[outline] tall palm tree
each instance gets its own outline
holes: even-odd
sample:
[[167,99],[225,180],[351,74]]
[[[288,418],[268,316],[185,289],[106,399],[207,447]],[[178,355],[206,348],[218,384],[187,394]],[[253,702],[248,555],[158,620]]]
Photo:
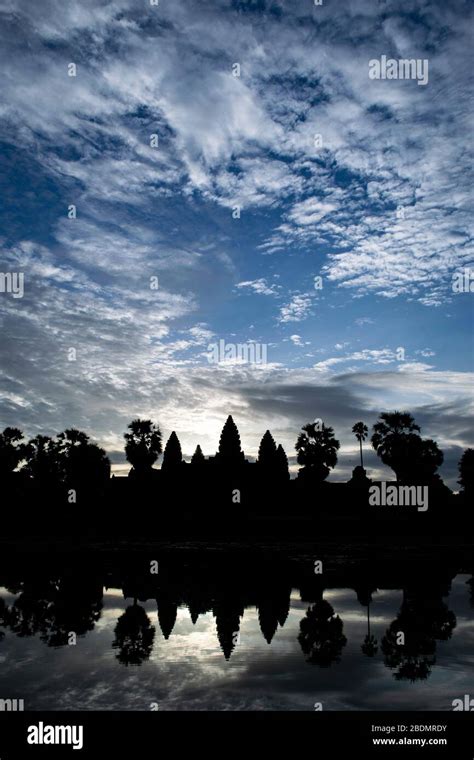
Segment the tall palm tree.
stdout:
[[129,433],[125,433],[124,437],[126,441],[125,450],[127,459],[133,467],[134,471],[140,474],[146,473],[151,471],[153,465],[162,451],[162,438],[160,428],[150,420],[142,420],[137,418],[131,422],[128,426]]
[[362,445],[362,441],[366,440],[368,433],[368,427],[361,421],[354,424],[352,431],[359,442],[360,446],[360,454],[361,466],[363,469],[363,460]]

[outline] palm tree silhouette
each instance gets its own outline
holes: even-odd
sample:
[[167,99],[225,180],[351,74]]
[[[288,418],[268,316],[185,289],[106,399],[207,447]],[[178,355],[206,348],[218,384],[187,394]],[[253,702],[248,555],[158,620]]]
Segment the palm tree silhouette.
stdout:
[[89,442],[89,438],[87,434],[75,428],[67,429],[58,435],[58,439],[62,442],[64,450],[69,452],[72,448],[87,444]]
[[23,471],[37,483],[41,488],[54,488],[63,482],[65,474],[64,469],[64,459],[61,455],[61,449],[60,442],[55,440],[48,436],[38,435],[27,443],[25,458],[27,460]]
[[361,421],[354,424],[352,431],[359,442],[360,446],[360,456],[361,466],[363,469],[363,462],[362,441],[366,440],[368,433],[368,427]]
[[373,427],[373,434],[371,440],[373,447],[382,461],[394,470],[397,481],[401,480],[406,467],[407,453],[408,446],[414,437],[419,437],[420,428],[415,422],[412,414],[395,411],[387,413],[381,413],[378,420]]
[[[426,680],[431,673],[431,669],[436,663],[437,640],[445,641],[449,639],[456,624],[456,617],[441,599],[439,589],[422,586],[414,591],[403,589],[403,601],[396,619],[391,623],[382,640],[382,649],[385,665],[395,671],[393,675],[396,680]],[[404,632],[405,641],[402,645],[398,643],[399,632]]]
[[415,422],[413,416],[408,413],[392,412],[394,413],[382,413],[379,417],[379,421],[373,426],[372,445],[383,462],[394,470],[398,482],[426,482],[434,479],[436,470],[443,463],[443,455],[435,441],[421,438],[419,426]]
[[309,423],[302,428],[303,432],[299,436],[295,447],[298,453],[297,458],[298,463],[303,465],[302,475],[314,477],[315,480],[322,481],[328,476],[331,467],[332,468],[337,464],[337,451],[340,447],[340,443],[334,436],[334,431],[332,427],[326,427],[323,423],[321,428],[314,423]]
[[370,607],[371,599],[369,599],[367,603],[367,634],[364,639],[364,643],[361,647],[362,652],[369,657],[373,657],[378,651],[377,640],[371,633],[370,628]]
[[144,474],[150,472],[153,465],[162,451],[162,438],[160,428],[150,420],[142,420],[137,418],[128,425],[129,433],[125,433],[124,437],[126,441],[125,451],[127,459],[130,463],[137,474]]

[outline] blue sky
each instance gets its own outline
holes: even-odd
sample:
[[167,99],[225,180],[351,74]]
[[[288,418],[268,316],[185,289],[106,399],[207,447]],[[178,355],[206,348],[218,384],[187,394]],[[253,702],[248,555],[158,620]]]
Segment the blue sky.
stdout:
[[[319,417],[334,428],[343,445],[334,478],[345,478],[357,461],[357,446],[349,430],[359,418],[372,425],[379,411],[397,408],[414,412],[424,434],[437,438],[446,455],[443,473],[453,486],[461,450],[472,443],[472,293],[453,293],[452,275],[473,265],[471,229],[472,57],[472,11],[468,2],[370,1],[223,2],[160,0],[156,7],[143,0],[97,2],[0,0],[2,88],[0,107],[1,173],[0,229],[3,271],[24,271],[26,292],[21,300],[1,292],[2,336],[0,386],[0,425],[17,424],[28,434],[55,433],[71,424],[86,430],[121,462],[122,434],[132,416],[157,419],[166,437],[175,429],[188,456],[199,442],[206,454],[214,453],[225,416],[234,414],[247,455],[254,456],[262,433],[269,427],[291,456],[300,426]],[[369,79],[369,60],[383,56],[429,60],[429,81]],[[267,345],[268,364],[211,365],[207,346],[222,339],[233,344],[255,341]],[[375,456],[366,460],[373,475],[382,472]],[[68,205],[75,204],[78,218],[68,219]],[[76,77],[67,76],[69,63],[76,63]],[[150,289],[150,277],[159,277],[159,289]],[[76,349],[76,361],[68,361],[68,349]],[[150,135],[158,135],[158,147],[150,146]]]

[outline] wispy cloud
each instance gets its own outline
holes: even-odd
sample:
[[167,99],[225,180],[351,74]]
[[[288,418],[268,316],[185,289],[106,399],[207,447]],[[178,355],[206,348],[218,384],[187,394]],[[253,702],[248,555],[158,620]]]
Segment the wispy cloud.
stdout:
[[244,281],[237,283],[236,287],[239,289],[251,289],[255,293],[269,296],[273,296],[278,294],[278,285],[274,284],[268,285],[265,278],[261,278],[251,281]]

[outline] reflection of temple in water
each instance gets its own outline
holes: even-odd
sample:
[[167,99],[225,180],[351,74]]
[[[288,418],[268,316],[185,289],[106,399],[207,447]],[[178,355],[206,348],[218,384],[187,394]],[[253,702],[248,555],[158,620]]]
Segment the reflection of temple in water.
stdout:
[[[451,639],[457,620],[447,603],[451,582],[458,572],[472,573],[472,559],[445,557],[431,560],[398,562],[361,560],[348,562],[327,558],[324,574],[315,574],[313,559],[247,555],[244,562],[228,555],[209,558],[204,550],[191,556],[177,552],[159,559],[159,575],[149,574],[149,559],[140,556],[96,558],[75,565],[84,569],[79,572],[57,559],[40,565],[12,559],[0,565],[0,583],[15,597],[7,603],[0,597],[0,623],[6,635],[13,634],[19,637],[38,636],[49,647],[68,645],[71,632],[78,636],[87,635],[101,617],[103,589],[120,588],[129,604],[116,622],[113,645],[118,662],[125,665],[139,665],[149,659],[156,647],[165,646],[175,630],[179,607],[187,607],[193,626],[201,615],[210,614],[215,618],[216,636],[225,659],[230,660],[238,644],[242,618],[246,609],[255,609],[262,637],[270,645],[287,622],[290,609],[290,593],[295,588],[307,606],[295,632],[304,657],[309,664],[320,667],[334,666],[343,659],[347,640],[343,619],[335,602],[325,599],[325,592],[339,588],[352,589],[367,618],[367,632],[358,647],[364,656],[381,658],[397,680],[416,680],[428,678],[436,664],[437,643]],[[404,589],[399,612],[378,641],[371,631],[371,606],[376,589]],[[146,611],[143,605],[154,599],[157,613]],[[472,578],[466,590],[472,593]]]

